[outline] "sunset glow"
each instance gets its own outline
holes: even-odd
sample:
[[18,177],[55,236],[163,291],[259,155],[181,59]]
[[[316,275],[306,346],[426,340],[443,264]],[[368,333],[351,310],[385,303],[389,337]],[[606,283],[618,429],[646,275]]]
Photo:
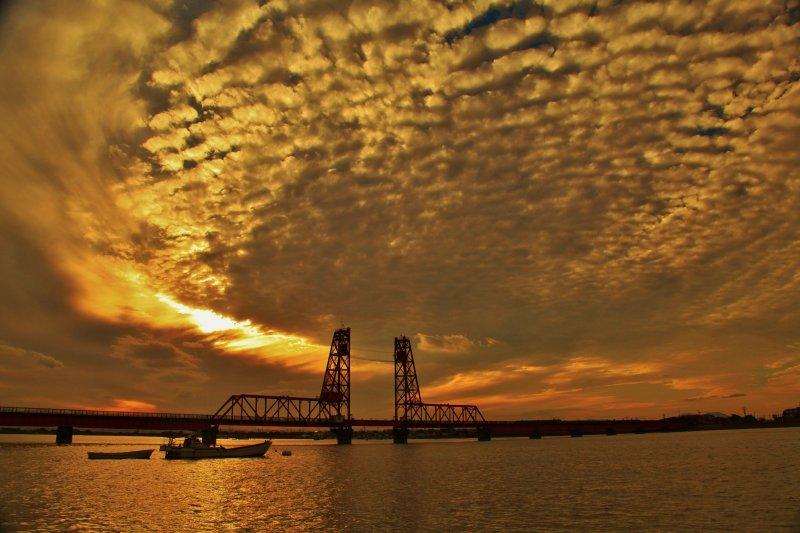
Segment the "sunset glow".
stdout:
[[168,305],[180,313],[190,318],[202,332],[207,333],[235,330],[250,336],[256,336],[262,333],[251,325],[250,321],[238,322],[209,310],[195,309],[176,302],[163,294],[156,295],[160,301]]
[[797,10],[782,1],[723,1],[361,2],[145,2],[12,2],[0,11],[0,158],[0,236],[4,255],[0,265],[0,403],[110,406],[118,397],[168,410],[212,410],[227,396],[241,392],[318,394],[332,331],[344,324],[352,328],[353,410],[363,416],[383,416],[392,411],[392,340],[403,333],[413,342],[424,397],[440,402],[470,400],[497,417],[657,416],[698,411],[741,412],[743,406],[767,415],[800,401],[800,232],[800,73]]
[[296,358],[304,354],[304,359],[296,359],[295,363],[307,362],[311,351],[315,352],[315,360],[326,347],[312,344],[300,337],[271,331],[264,331],[261,327],[253,325],[250,320],[238,321],[209,310],[192,308],[176,301],[163,294],[158,294],[156,298],[190,320],[201,332],[207,334],[220,333],[225,335],[213,337],[213,343],[225,350],[235,352],[246,351],[250,353],[263,353],[266,358]]

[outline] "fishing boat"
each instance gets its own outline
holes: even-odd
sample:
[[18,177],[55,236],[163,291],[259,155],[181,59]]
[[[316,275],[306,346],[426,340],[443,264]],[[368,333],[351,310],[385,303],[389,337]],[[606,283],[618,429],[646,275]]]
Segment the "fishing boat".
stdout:
[[256,444],[227,448],[223,446],[210,446],[203,443],[196,437],[191,436],[184,439],[182,445],[175,445],[172,440],[166,445],[162,447],[165,452],[165,459],[196,459],[229,458],[261,457],[265,455],[272,442],[268,440]]
[[98,452],[88,451],[88,459],[149,459],[154,450],[155,449],[148,449],[142,450],[116,452]]

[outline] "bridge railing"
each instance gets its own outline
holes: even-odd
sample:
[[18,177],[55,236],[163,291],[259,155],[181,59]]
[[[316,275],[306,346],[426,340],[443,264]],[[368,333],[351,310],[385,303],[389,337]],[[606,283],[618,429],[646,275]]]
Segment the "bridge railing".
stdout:
[[27,414],[58,415],[87,416],[110,416],[137,417],[160,418],[174,418],[209,419],[211,415],[203,414],[169,413],[157,412],[125,411],[91,410],[69,409],[59,409],[22,407],[0,406],[0,413]]

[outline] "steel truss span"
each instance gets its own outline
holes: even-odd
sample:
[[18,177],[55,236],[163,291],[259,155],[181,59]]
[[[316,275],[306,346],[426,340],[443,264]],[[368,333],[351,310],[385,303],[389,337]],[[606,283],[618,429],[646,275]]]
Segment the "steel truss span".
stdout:
[[412,351],[411,342],[407,337],[402,336],[394,340],[395,390],[395,410],[394,419],[398,427],[418,424],[429,427],[444,426],[470,426],[477,427],[486,425],[486,421],[477,405],[433,403],[425,403],[422,399]]
[[405,408],[407,417],[400,420],[437,424],[444,426],[455,425],[462,425],[474,426],[483,425],[487,422],[477,406],[473,405],[451,404],[420,403],[416,404],[408,404]]
[[217,411],[211,418],[214,425],[291,425],[341,425],[350,420],[350,328],[341,328],[334,332],[320,394],[318,398],[268,395],[242,394],[231,396]]
[[320,423],[327,426],[330,422],[338,423],[348,420],[341,415],[334,404],[322,401],[318,398],[242,394],[231,396],[210,419],[214,425],[262,425],[298,423],[298,425],[308,425],[312,423]]

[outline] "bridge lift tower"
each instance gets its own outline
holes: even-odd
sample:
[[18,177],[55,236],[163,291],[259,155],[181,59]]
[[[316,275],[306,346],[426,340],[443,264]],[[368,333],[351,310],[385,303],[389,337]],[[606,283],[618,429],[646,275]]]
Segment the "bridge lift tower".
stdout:
[[395,391],[393,437],[394,443],[401,444],[407,443],[409,427],[428,427],[432,428],[453,427],[475,427],[478,432],[478,439],[488,441],[491,437],[486,420],[476,405],[458,404],[426,403],[422,399],[410,340],[404,336],[394,339],[394,387]]

